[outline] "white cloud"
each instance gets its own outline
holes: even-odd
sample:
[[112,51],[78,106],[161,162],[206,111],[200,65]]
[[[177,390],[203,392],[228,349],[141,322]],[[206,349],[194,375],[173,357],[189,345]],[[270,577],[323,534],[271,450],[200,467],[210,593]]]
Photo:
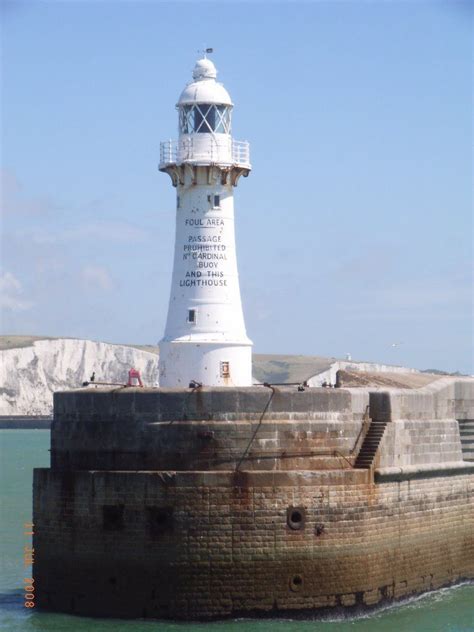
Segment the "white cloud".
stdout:
[[3,272],[0,277],[0,291],[5,292],[17,292],[21,291],[21,284],[15,276],[9,272]]
[[10,272],[2,272],[0,275],[0,308],[12,311],[22,311],[30,309],[33,305],[33,303],[22,298],[23,288],[19,280]]
[[87,265],[81,271],[81,276],[83,281],[87,288],[99,289],[106,291],[112,289],[113,285],[112,279],[107,269],[101,266]]

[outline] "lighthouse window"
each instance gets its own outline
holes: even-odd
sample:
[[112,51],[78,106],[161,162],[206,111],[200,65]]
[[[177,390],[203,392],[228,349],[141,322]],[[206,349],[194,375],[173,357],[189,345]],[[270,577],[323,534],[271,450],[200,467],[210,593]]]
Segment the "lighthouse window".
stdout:
[[228,361],[224,361],[220,363],[220,371],[221,377],[230,377],[230,362]]
[[189,310],[188,311],[188,322],[191,323],[196,323],[196,310],[192,309],[191,309]]
[[220,195],[214,195],[214,207],[220,207]]
[[230,133],[231,110],[228,106],[208,104],[196,104],[195,106],[188,105],[180,107],[180,131],[185,134],[198,133],[208,133],[212,132],[219,133]]

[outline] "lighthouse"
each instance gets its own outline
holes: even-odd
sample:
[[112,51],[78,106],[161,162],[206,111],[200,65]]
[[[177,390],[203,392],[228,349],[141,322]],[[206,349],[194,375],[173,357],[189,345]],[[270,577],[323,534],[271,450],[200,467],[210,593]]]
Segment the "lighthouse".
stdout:
[[168,173],[176,190],[176,225],[174,259],[168,314],[164,336],[160,342],[159,379],[162,387],[186,387],[190,385],[217,386],[248,386],[252,384],[251,340],[247,337],[241,301],[235,243],[233,192],[241,176],[247,177],[251,169],[248,142],[233,140],[231,129],[233,106],[230,96],[222,84],[216,81],[217,71],[212,61],[205,57],[196,61],[191,80],[183,90],[176,106],[179,114],[179,135],[177,141],[163,141],[160,146],[160,171]]

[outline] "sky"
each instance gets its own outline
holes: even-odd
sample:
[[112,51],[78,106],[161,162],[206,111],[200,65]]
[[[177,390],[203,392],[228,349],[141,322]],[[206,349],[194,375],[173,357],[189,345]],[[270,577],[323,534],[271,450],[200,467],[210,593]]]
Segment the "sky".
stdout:
[[158,172],[159,141],[177,137],[176,99],[190,78],[199,48],[214,47],[213,61],[234,102],[233,138],[250,141],[252,173],[235,188],[237,253],[246,326],[256,353],[294,354],[345,357],[410,366],[473,373],[472,88],[473,4],[454,0],[386,2],[84,2],[2,1],[1,6],[2,43],[1,98],[2,251],[0,263],[1,333],[75,337],[121,343],[156,344],[164,333],[173,261],[176,192],[167,175]]

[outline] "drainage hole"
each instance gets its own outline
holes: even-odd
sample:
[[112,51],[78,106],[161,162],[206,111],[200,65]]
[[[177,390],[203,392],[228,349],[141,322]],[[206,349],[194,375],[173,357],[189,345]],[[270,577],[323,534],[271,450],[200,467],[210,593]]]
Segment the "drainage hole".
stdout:
[[303,583],[303,577],[300,575],[296,575],[291,578],[289,584],[290,588],[293,592],[297,592],[302,589]]
[[306,515],[305,513],[305,509],[301,507],[289,507],[287,510],[287,523],[290,528],[294,530],[299,530],[304,528]]

